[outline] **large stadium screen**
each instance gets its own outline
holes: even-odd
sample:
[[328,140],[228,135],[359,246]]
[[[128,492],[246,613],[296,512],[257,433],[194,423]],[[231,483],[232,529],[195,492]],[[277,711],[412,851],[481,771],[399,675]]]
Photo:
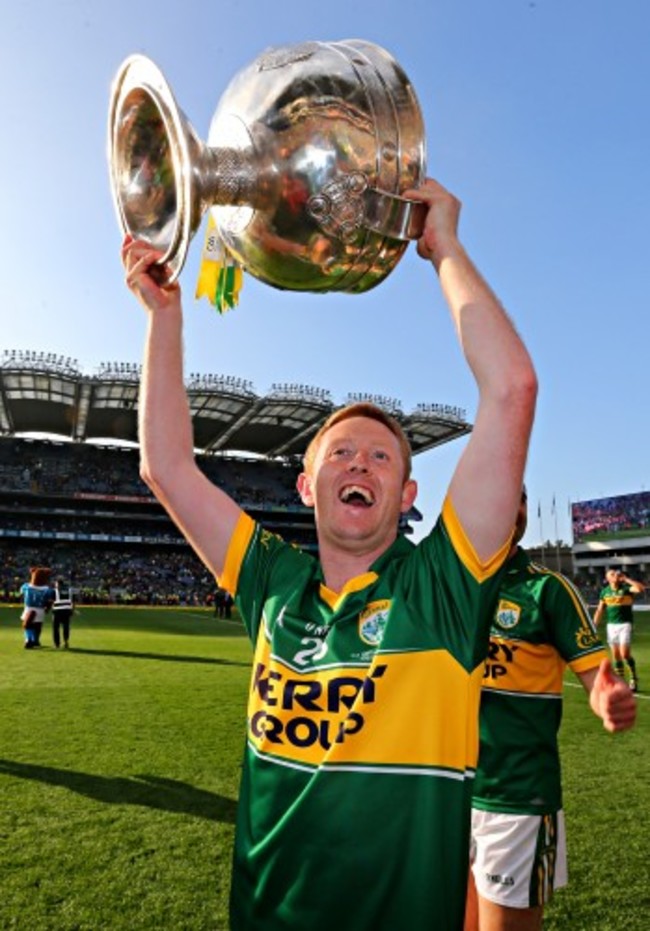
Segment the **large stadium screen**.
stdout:
[[574,542],[583,542],[650,535],[650,492],[643,491],[635,493],[572,503],[572,525]]

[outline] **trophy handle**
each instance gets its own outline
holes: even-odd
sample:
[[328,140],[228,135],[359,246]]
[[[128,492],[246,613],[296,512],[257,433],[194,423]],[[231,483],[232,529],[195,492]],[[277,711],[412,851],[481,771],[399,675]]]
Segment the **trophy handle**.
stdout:
[[330,235],[345,242],[352,242],[361,230],[368,230],[401,242],[418,239],[422,234],[428,208],[426,204],[373,188],[364,172],[358,170],[337,175],[308,200],[307,209],[313,220]]
[[367,228],[386,236],[400,241],[419,239],[423,231],[428,208],[426,204],[381,191],[370,188],[365,193],[365,224]]

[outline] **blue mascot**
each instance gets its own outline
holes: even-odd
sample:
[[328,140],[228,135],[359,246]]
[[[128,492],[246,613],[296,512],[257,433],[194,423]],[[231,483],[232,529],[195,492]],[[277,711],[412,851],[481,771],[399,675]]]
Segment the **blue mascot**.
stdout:
[[43,567],[33,567],[30,571],[30,580],[22,585],[21,592],[24,598],[24,609],[21,616],[21,621],[25,636],[24,649],[31,649],[40,647],[40,638],[45,615],[49,610],[56,597],[56,592],[50,584],[51,569]]

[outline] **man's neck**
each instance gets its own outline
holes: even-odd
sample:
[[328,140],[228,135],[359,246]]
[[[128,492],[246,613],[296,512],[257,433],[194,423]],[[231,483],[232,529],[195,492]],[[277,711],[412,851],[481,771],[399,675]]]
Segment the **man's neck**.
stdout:
[[340,592],[350,580],[367,572],[374,563],[392,544],[394,540],[382,546],[368,551],[353,552],[330,546],[325,543],[320,543],[319,555],[325,586],[335,592]]

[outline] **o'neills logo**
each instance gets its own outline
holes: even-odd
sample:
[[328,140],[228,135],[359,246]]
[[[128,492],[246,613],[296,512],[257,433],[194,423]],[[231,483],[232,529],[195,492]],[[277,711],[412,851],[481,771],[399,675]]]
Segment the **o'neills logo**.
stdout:
[[372,646],[377,646],[381,643],[385,627],[387,623],[391,605],[390,600],[383,600],[375,602],[369,603],[359,616],[359,636],[366,643]]
[[598,635],[593,631],[587,628],[583,628],[575,633],[575,638],[577,647],[584,650],[599,645],[600,641]]
[[349,740],[363,729],[365,722],[365,710],[376,701],[378,684],[387,669],[387,665],[377,665],[367,674],[348,671],[323,670],[302,676],[293,676],[282,666],[258,662],[254,673],[249,704],[249,734],[258,748],[310,763],[318,763],[322,758],[322,751]]

